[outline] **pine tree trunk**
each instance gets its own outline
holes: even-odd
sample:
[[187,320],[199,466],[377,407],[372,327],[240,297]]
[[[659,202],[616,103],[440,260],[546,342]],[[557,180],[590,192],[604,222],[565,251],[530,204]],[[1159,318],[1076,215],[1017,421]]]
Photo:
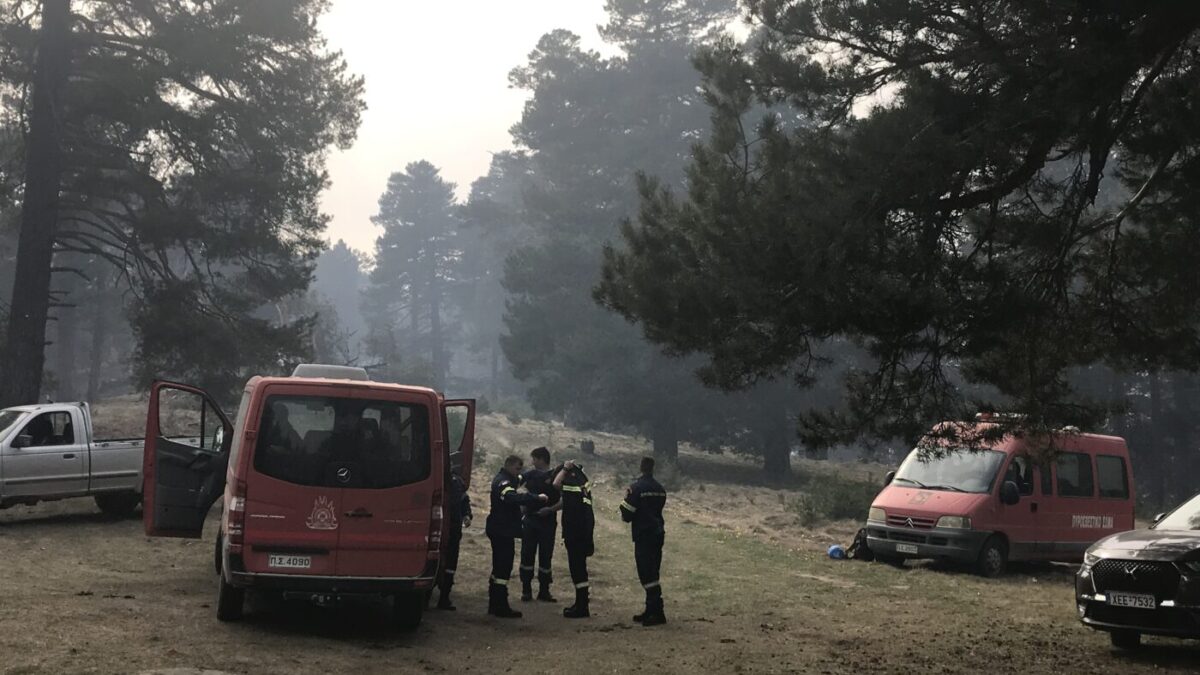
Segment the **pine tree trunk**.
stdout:
[[89,352],[88,377],[86,400],[92,404],[96,401],[100,393],[105,351],[110,322],[108,314],[106,288],[99,283],[93,303],[94,314],[92,318],[91,333],[91,343]]
[[673,465],[677,463],[679,442],[676,421],[673,414],[668,412],[654,419],[652,426],[652,440],[654,457],[658,462]]
[[1153,371],[1150,375],[1150,431],[1149,436],[1152,440],[1153,448],[1152,456],[1157,460],[1155,463],[1158,473],[1155,477],[1159,488],[1157,498],[1161,507],[1166,508],[1168,502],[1170,453],[1162,426],[1165,422],[1162,409],[1162,394],[1161,377],[1159,373]]
[[46,325],[49,311],[51,272],[62,169],[61,133],[62,95],[70,62],[70,0],[43,0],[41,33],[36,57],[29,128],[26,146],[24,195],[16,260],[16,267],[3,364],[0,368],[0,407],[37,402],[40,393],[45,361]]
[[446,351],[443,339],[443,333],[441,317],[440,294],[436,289],[431,292],[430,313],[432,354],[431,355],[435,381],[435,388],[440,391],[445,390],[448,373],[448,365],[446,361]]
[[783,481],[790,477],[791,473],[790,459],[792,434],[789,433],[789,419],[786,410],[781,408],[776,410],[764,420],[765,425],[763,429],[763,467],[768,481]]

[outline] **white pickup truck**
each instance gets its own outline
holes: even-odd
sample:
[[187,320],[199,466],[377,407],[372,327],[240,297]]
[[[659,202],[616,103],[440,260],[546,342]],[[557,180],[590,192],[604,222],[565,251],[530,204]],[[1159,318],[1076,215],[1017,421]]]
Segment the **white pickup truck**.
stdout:
[[110,515],[125,516],[133,512],[141,500],[142,478],[143,439],[95,440],[89,407],[85,402],[21,406],[0,410],[0,509],[20,504],[31,505],[43,501],[92,496],[102,511]]

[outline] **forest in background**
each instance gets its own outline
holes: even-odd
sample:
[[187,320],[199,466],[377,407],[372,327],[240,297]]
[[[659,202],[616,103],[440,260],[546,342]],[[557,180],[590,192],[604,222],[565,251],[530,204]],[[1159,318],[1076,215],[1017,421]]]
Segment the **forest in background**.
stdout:
[[[206,14],[176,3],[60,1],[73,11],[71,73],[61,84],[61,187],[47,301],[42,397],[95,400],[140,390],[156,376],[192,381],[230,396],[250,373],[284,373],[303,360],[364,366],[378,379],[428,385],[484,399],[491,410],[565,420],[573,427],[638,432],[668,461],[682,442],[761,457],[766,476],[783,481],[793,452],[871,457],[906,451],[929,423],[992,408],[1026,412],[1035,426],[1073,425],[1128,437],[1144,502],[1167,505],[1195,492],[1200,459],[1199,236],[1195,225],[1197,16],[1185,9],[980,7],[973,3],[806,2],[775,0],[608,0],[601,34],[614,53],[591,52],[567,30],[547,33],[509,78],[529,98],[511,140],[463,197],[428,160],[404,157],[379,195],[375,250],[322,243],[327,219],[318,208],[327,149],[353,143],[364,87],[313,27],[326,2],[287,0],[269,16],[231,1]],[[41,4],[1,2],[0,287],[8,291],[18,279],[26,176],[30,170]],[[1062,30],[1070,30],[1078,48],[1062,50]]]

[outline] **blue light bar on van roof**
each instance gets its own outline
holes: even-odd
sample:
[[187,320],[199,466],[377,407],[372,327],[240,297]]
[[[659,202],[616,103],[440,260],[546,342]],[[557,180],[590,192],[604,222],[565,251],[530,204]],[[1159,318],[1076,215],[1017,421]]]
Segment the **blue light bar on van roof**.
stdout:
[[370,377],[365,369],[357,367],[317,364],[302,364],[297,366],[293,372],[291,377],[304,378],[362,381],[370,381]]

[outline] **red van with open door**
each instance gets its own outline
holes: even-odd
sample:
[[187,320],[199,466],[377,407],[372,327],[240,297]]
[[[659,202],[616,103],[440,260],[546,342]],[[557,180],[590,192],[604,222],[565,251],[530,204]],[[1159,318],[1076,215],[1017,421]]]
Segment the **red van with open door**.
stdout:
[[156,381],[149,402],[144,460],[144,524],[147,535],[199,538],[210,506],[223,494],[223,512],[217,537],[215,561],[219,579],[218,618],[225,621],[241,618],[246,590],[271,591],[324,603],[348,596],[391,596],[398,625],[411,630],[420,623],[427,592],[435,581],[442,556],[445,527],[443,508],[452,470],[469,483],[473,454],[475,406],[472,400],[448,401],[431,389],[370,381],[362,369],[327,366],[300,366],[291,377],[256,377],[247,382],[235,420],[231,423],[207,392],[187,385]]

